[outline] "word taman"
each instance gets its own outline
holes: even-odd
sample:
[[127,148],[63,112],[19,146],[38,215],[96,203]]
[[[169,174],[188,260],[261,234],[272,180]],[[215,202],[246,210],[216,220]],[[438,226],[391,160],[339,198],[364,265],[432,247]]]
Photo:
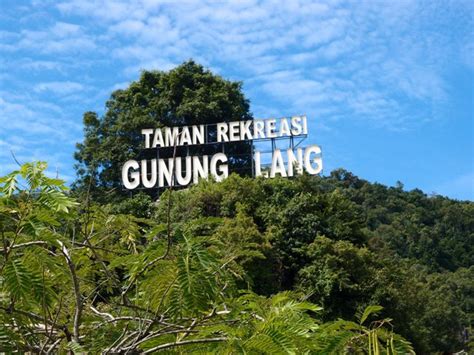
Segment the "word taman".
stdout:
[[[307,116],[294,116],[289,118],[227,122],[217,123],[215,129],[212,134],[208,132],[206,126],[200,125],[177,127],[168,127],[153,129],[143,129],[141,132],[144,137],[144,147],[148,149],[152,148],[156,149],[168,147],[242,141],[291,137],[307,135]],[[132,190],[141,186],[145,188],[153,188],[169,186],[186,186],[193,183],[197,183],[200,179],[208,179],[210,174],[216,181],[220,181],[228,176],[229,172],[226,153],[217,153],[213,155],[190,156],[161,159],[128,160],[122,167],[122,180],[124,188]],[[321,173],[323,167],[320,147],[315,145],[304,148],[290,149],[286,150],[276,149],[272,150],[271,163],[269,169],[262,169],[262,155],[261,151],[255,151],[253,156],[254,176],[272,177],[278,176],[289,177],[306,172],[313,175]]]

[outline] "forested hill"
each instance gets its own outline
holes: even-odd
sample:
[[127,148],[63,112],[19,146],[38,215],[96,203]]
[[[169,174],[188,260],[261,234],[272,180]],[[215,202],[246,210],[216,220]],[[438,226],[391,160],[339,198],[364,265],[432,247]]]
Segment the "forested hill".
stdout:
[[[350,318],[368,304],[379,304],[385,307],[384,315],[394,320],[395,330],[413,342],[417,350],[422,353],[459,350],[465,340],[463,335],[470,326],[474,301],[473,267],[474,223],[474,202],[452,200],[441,196],[429,196],[420,190],[404,191],[401,182],[394,188],[361,179],[347,171],[341,169],[332,172],[328,177],[303,176],[293,179],[254,179],[232,176],[221,183],[203,182],[189,189],[173,192],[172,219],[178,228],[191,229],[200,236],[217,236],[231,248],[235,248],[241,253],[240,262],[249,276],[248,282],[253,290],[261,294],[270,295],[282,290],[297,290],[310,295],[310,300],[324,308],[324,319]],[[130,212],[160,220],[165,220],[168,193],[166,191],[156,205],[151,204],[147,196],[139,194],[114,206],[117,212]]]
[[[396,187],[390,187],[377,183],[371,183],[343,169],[331,171],[330,177],[315,177],[305,176],[292,180],[283,179],[269,180],[260,180],[242,179],[235,176],[222,184],[204,183],[209,192],[209,197],[199,188],[195,187],[188,191],[179,191],[178,196],[184,195],[199,206],[187,205],[187,211],[192,211],[193,216],[200,214],[204,217],[233,217],[236,212],[236,205],[241,204],[249,212],[261,231],[265,231],[270,226],[266,222],[271,217],[262,215],[269,209],[275,214],[289,213],[289,202],[296,219],[312,220],[319,219],[318,225],[300,225],[306,227],[304,241],[319,233],[329,237],[334,235],[333,239],[348,240],[355,243],[362,243],[374,251],[395,254],[399,257],[412,259],[425,266],[432,272],[455,271],[460,267],[469,267],[474,264],[474,203],[470,201],[460,201],[437,195],[429,195],[418,189],[404,191],[402,183],[398,182]],[[127,199],[114,208],[118,210],[139,216],[149,216],[152,212],[148,198],[141,193],[131,199]],[[338,236],[340,229],[332,230],[335,220],[351,230],[344,230],[346,237]],[[303,208],[298,216],[295,208]],[[330,216],[331,210],[337,214]],[[308,209],[302,207],[309,203]]]
[[454,271],[460,267],[468,267],[474,264],[473,241],[474,243],[474,203],[467,201],[457,201],[437,195],[433,196],[428,196],[420,190],[403,191],[403,185],[399,182],[396,187],[389,187],[376,183],[370,183],[355,176],[349,172],[341,169],[332,172],[331,176],[325,180],[325,189],[329,190],[339,188],[344,192],[345,196],[362,209],[364,216],[364,225],[370,231],[368,241],[375,250],[384,246],[394,251],[401,257],[413,258],[426,265],[433,271],[449,270]]
[[46,163],[27,163],[0,180],[0,232],[3,246],[0,251],[0,352],[66,353],[152,353],[163,351],[176,353],[323,354],[367,353],[375,355],[416,352],[420,354],[447,353],[472,350],[471,332],[474,300],[473,255],[474,203],[454,201],[443,197],[426,195],[418,190],[406,192],[401,186],[389,187],[364,181],[341,169],[326,177],[303,175],[293,179],[252,179],[233,175],[221,182],[205,181],[184,190],[164,190],[156,202],[143,193],[128,197],[98,188],[92,196],[89,189],[68,192],[62,181],[45,176]]

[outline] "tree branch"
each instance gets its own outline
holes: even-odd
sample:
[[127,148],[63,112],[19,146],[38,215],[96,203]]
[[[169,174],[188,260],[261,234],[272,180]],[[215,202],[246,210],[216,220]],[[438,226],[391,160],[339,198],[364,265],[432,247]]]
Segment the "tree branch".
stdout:
[[46,354],[50,354],[62,340],[62,338],[57,339],[52,345],[51,345],[46,353]]
[[132,321],[149,322],[147,323],[154,322],[152,321],[154,320],[145,318],[132,316],[124,316],[114,317],[112,314],[98,311],[95,307],[91,306],[89,307],[92,311],[92,312],[101,317],[106,319],[102,324],[112,323],[122,321]]
[[7,248],[9,249],[15,249],[29,246],[34,245],[47,245],[48,243],[44,241],[30,241],[32,242],[27,242],[19,244],[12,245]]
[[[16,309],[12,307],[6,307],[0,306],[0,309],[8,313],[14,312],[20,314],[38,322],[40,322],[44,321],[43,317],[39,315],[32,312],[20,310]],[[70,340],[70,333],[66,325],[60,324],[57,323],[57,322],[46,319],[46,322],[52,327],[51,330],[55,327],[62,330],[65,334],[67,339]]]
[[[167,214],[167,246],[166,250],[164,254],[154,259],[149,262],[131,279],[129,285],[122,291],[122,298],[127,293],[139,276],[146,272],[149,267],[153,266],[157,262],[166,258],[168,255],[171,248],[171,220],[170,216],[171,206],[171,199],[173,187],[173,182],[175,175],[175,169],[173,169],[171,177],[171,183],[168,188],[169,194],[168,193]],[[176,159],[177,137],[174,145],[173,156],[173,167],[175,166]]]
[[81,320],[82,310],[83,305],[82,302],[82,297],[80,293],[80,288],[75,266],[71,259],[68,251],[65,245],[59,240],[57,240],[61,247],[61,251],[65,258],[70,271],[72,281],[74,290],[76,306],[75,310],[73,328],[73,340],[79,344],[79,328]]
[[167,343],[148,349],[147,350],[143,352],[143,354],[147,354],[155,352],[161,350],[178,346],[186,345],[191,344],[205,343],[218,342],[225,341],[229,339],[225,337],[218,337],[216,338],[212,338],[196,339],[181,341],[171,343]]

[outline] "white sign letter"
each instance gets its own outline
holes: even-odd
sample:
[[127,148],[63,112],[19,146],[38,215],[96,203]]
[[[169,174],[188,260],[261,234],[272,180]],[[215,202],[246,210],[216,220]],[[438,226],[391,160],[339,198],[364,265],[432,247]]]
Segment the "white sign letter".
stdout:
[[[139,186],[140,180],[140,175],[139,171],[135,171],[140,168],[139,167],[139,163],[137,161],[133,160],[129,160],[123,165],[122,170],[122,181],[125,188],[132,190]],[[130,175],[131,180],[129,180],[129,170],[134,168],[135,172],[134,170]]]
[[229,123],[229,135],[230,141],[237,141],[240,139],[239,136],[239,130],[240,122],[236,121]]
[[[321,148],[316,145],[306,147],[304,161],[305,159],[305,168],[308,173],[312,175],[314,175],[318,174],[322,171],[323,167],[322,159],[321,154]],[[313,153],[317,156],[311,161],[311,153]],[[312,163],[316,163],[316,167],[313,167]]]
[[152,148],[156,148],[157,146],[162,147],[164,146],[163,139],[162,130],[160,129],[156,129],[155,132],[153,141]]
[[283,177],[287,176],[283,159],[280,149],[276,149],[273,153],[272,158],[272,162],[271,166],[270,175],[271,178],[275,177],[275,174],[278,173]]
[[141,175],[142,183],[145,188],[152,188],[156,185],[157,177],[157,159],[152,159],[151,162],[151,177],[149,180],[148,177],[147,160],[142,160],[141,163]]
[[183,146],[184,145],[190,145],[192,144],[191,135],[188,127],[187,126],[183,126],[185,127],[182,127],[181,136],[181,140],[179,145]]
[[169,158],[168,161],[168,167],[164,159],[159,159],[158,162],[159,177],[158,179],[159,183],[159,187],[165,187],[164,179],[165,177],[168,184],[167,186],[172,186],[174,185],[172,177],[174,167],[173,158]]
[[296,157],[292,149],[288,149],[287,151],[288,159],[288,176],[291,177],[294,175],[294,165],[296,165],[296,170],[297,174],[301,175],[303,171],[303,153],[301,148],[297,148],[297,155]]
[[263,172],[262,174],[261,167],[261,155],[260,151],[255,151],[254,155],[255,161],[255,177],[262,176],[266,178],[268,177],[268,172]]
[[199,178],[207,179],[208,177],[208,172],[209,168],[208,167],[209,163],[207,154],[201,157],[203,160],[202,165],[199,157],[195,156],[192,157],[193,165],[193,183],[198,183]]
[[205,129],[204,125],[201,125],[197,126],[192,126],[192,138],[193,144],[204,144],[205,142],[205,136],[204,129]]
[[276,136],[277,136],[275,131],[276,129],[276,120],[274,119],[269,119],[267,120],[266,121],[266,134],[267,138],[276,138]]
[[301,121],[301,117],[297,116],[293,116],[291,120],[292,129],[291,132],[294,135],[298,135],[302,134],[302,128]]
[[250,128],[252,123],[252,120],[249,120],[245,121],[240,121],[240,139],[243,140],[253,140]]
[[254,139],[257,138],[265,138],[264,129],[264,122],[261,120],[254,120]]
[[219,182],[228,177],[228,165],[226,164],[221,164],[218,169],[219,169],[220,174],[218,174],[217,169],[217,163],[219,162],[226,163],[227,161],[227,156],[223,153],[217,153],[211,158],[210,169],[212,175],[213,175],[217,182]]
[[227,135],[228,127],[228,126],[226,122],[222,122],[217,124],[217,142],[223,142],[221,141],[228,142],[229,140],[229,139]]
[[150,137],[153,132],[153,129],[142,129],[141,133],[143,134],[141,135],[145,135],[145,148],[150,148]]
[[191,158],[191,156],[187,156],[183,159],[185,159],[185,175],[183,178],[182,173],[182,158],[176,158],[176,163],[175,172],[176,178],[178,185],[185,186],[189,184],[190,184],[192,175]]
[[287,136],[291,136],[291,134],[288,122],[286,118],[282,118],[280,122],[280,137]]

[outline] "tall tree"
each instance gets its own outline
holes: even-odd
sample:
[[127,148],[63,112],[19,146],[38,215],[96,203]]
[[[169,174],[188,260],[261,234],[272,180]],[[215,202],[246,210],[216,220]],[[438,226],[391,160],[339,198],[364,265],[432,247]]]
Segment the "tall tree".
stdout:
[[[100,192],[113,190],[113,196],[127,196],[126,192],[122,190],[120,174],[122,164],[129,159],[156,157],[157,152],[152,149],[144,150],[143,139],[140,129],[170,126],[209,124],[225,121],[251,120],[248,101],[244,96],[241,83],[226,80],[190,60],[168,72],[158,71],[143,71],[139,80],[130,84],[127,89],[114,91],[106,104],[106,111],[103,117],[99,117],[96,112],[85,112],[84,117],[84,142],[77,144],[75,158],[78,162],[76,168],[78,178],[74,186],[76,190],[90,191],[95,198],[100,198]],[[211,154],[224,149],[229,159],[230,170],[244,175],[249,173],[251,154],[251,144],[247,142],[233,144],[211,144],[204,147],[191,147],[190,154]],[[160,149],[160,157],[172,156],[172,149]],[[182,148],[176,155],[184,155],[186,148]],[[213,135],[213,127],[209,126],[209,134]]]

